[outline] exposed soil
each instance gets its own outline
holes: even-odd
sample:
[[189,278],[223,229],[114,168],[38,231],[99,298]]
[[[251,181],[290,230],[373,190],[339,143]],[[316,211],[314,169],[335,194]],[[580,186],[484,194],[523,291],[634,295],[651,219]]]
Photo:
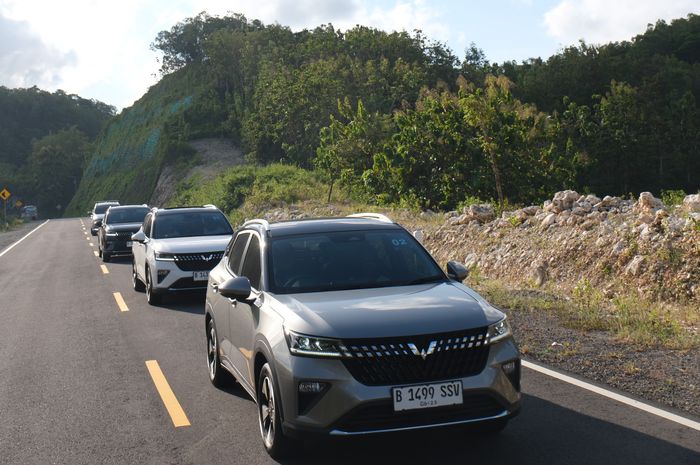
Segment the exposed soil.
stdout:
[[700,353],[696,350],[675,350],[663,348],[641,348],[616,339],[606,332],[573,330],[562,326],[557,317],[551,314],[534,311],[513,310],[508,312],[518,342],[524,357],[599,382],[641,398],[650,400],[700,417]]

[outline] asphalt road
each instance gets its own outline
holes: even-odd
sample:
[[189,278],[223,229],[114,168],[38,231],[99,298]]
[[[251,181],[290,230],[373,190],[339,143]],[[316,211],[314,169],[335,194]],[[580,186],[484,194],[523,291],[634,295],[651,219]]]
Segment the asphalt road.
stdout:
[[[118,259],[106,265],[107,275],[102,271],[92,236],[84,234],[80,219],[50,221],[0,258],[0,464],[242,464],[274,463],[265,453],[258,434],[255,404],[236,385],[221,391],[210,385],[206,373],[202,294],[169,299],[160,307],[148,307],[144,295],[131,290],[129,259]],[[463,429],[436,430],[369,438],[306,444],[304,456],[287,463],[330,464],[465,464],[469,463],[574,464],[700,464],[700,432],[636,409],[525,368],[523,375],[524,406],[521,415],[498,437],[479,437]],[[150,360],[156,360],[191,425],[175,428],[145,364]],[[120,292],[129,311],[120,311],[113,293]]]

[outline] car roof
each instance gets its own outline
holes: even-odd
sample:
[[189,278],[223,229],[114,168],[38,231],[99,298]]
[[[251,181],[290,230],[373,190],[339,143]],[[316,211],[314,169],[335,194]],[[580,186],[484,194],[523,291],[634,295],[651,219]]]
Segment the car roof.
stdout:
[[119,201],[100,201],[95,203],[95,206],[108,204],[109,205],[119,205]]
[[273,238],[278,237],[329,232],[380,230],[388,230],[405,229],[396,223],[391,223],[374,219],[366,218],[337,217],[335,218],[318,218],[286,221],[278,222],[269,224],[269,236]]
[[187,213],[217,212],[222,213],[219,209],[213,206],[191,206],[189,207],[185,207],[163,208],[155,209],[156,216]]
[[149,207],[146,205],[114,205],[109,209],[110,211],[119,210],[132,209],[136,209],[136,208],[149,210]]

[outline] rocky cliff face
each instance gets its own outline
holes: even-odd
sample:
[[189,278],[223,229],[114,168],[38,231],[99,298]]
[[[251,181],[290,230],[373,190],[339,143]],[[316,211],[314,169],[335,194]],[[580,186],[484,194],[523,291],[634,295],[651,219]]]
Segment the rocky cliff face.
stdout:
[[700,299],[700,195],[688,195],[681,206],[669,207],[646,191],[636,201],[607,196],[602,199],[593,195],[580,195],[574,191],[561,191],[543,204],[504,213],[498,218],[490,205],[472,205],[459,212],[448,213],[443,224],[425,230],[425,244],[441,262],[452,259],[463,261],[474,272],[497,278],[504,278],[515,284],[542,286],[548,282],[558,287],[571,289],[584,282],[603,292],[608,299],[634,288],[647,297],[684,301]]

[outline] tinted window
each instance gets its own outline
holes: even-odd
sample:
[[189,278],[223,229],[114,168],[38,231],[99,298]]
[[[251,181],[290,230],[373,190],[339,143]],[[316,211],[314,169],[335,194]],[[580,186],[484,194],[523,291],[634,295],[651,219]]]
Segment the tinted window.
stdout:
[[261,273],[260,248],[258,236],[252,235],[246,254],[241,272],[241,276],[247,277],[250,281],[252,287],[256,289],[260,289]]
[[144,223],[142,227],[144,232],[147,237],[150,237],[150,233],[152,221],[152,215],[148,214],[145,219]]
[[240,265],[242,261],[244,251],[250,234],[245,233],[243,234],[238,234],[229,255],[229,268],[233,273],[238,274],[240,269]]
[[104,214],[110,206],[117,205],[118,204],[99,204],[95,206],[94,213],[97,214]]
[[163,214],[159,214],[153,228],[153,235],[154,239],[185,237],[201,236],[224,235],[232,234],[232,229],[228,221],[222,213],[218,211],[204,211],[174,212],[170,212]]
[[373,231],[333,232],[279,238],[271,241],[269,257],[269,278],[270,291],[278,293],[292,293],[397,286],[441,281],[446,279],[444,274],[434,261],[409,233],[403,230],[381,230]]
[[112,209],[108,212],[105,223],[109,224],[132,223],[140,223],[144,221],[144,217],[150,210],[146,207],[138,208],[121,209],[116,210]]

